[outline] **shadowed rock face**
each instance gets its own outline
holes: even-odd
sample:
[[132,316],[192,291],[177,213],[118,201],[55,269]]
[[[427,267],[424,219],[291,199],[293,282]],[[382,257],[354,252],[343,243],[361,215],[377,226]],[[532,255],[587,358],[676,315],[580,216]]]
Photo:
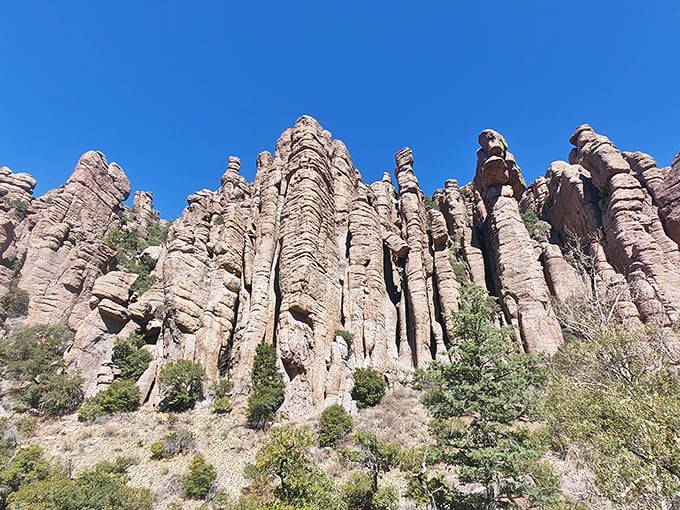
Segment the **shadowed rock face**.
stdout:
[[478,193],[484,198],[483,227],[491,249],[486,258],[494,269],[495,279],[495,294],[499,296],[506,320],[515,327],[527,352],[534,353],[540,352],[555,353],[562,341],[561,330],[551,306],[550,295],[543,271],[526,228],[520,216],[518,201],[524,191],[523,180],[513,156],[507,152],[507,144],[501,135],[491,130],[481,132],[479,139],[481,147],[478,151],[478,164],[474,182]]
[[[64,323],[74,331],[74,342],[65,357],[71,368],[83,373],[87,396],[108,385],[119,373],[111,360],[114,337],[141,334],[155,359],[138,381],[143,400],[159,401],[153,378],[166,362],[184,358],[202,363],[211,381],[227,373],[233,378],[235,399],[248,395],[255,348],[260,342],[276,345],[279,369],[287,384],[283,412],[296,417],[335,402],[352,409],[353,369],[373,366],[390,381],[404,381],[435,358],[444,362],[457,341],[448,315],[459,307],[461,283],[468,278],[498,297],[503,312],[498,321],[512,325],[526,351],[554,353],[563,339],[550,302],[598,296],[632,327],[648,321],[668,325],[678,317],[680,298],[679,160],[661,170],[645,153],[621,153],[610,141],[584,124],[570,138],[575,147],[568,160],[553,162],[545,175],[527,187],[504,137],[491,129],[480,133],[476,174],[473,183],[461,187],[451,178],[426,201],[416,176],[418,166],[410,148],[397,152],[394,176],[386,173],[379,182],[365,185],[345,146],[310,117],[301,117],[277,142],[275,152],[258,155],[256,180],[249,184],[240,174],[240,159],[231,156],[216,191],[202,190],[188,197],[183,215],[172,224],[165,246],[150,247],[144,252],[155,264],[153,285],[140,295],[134,289],[139,276],[116,265],[115,252],[102,241],[114,226],[144,233],[159,222],[150,193],[136,191],[132,210],[124,208],[131,186],[121,169],[98,152],[85,153],[65,186],[33,199],[34,179],[0,167],[0,290],[16,285],[29,291],[30,305],[24,324]],[[545,222],[528,232],[521,213]],[[589,268],[574,263],[576,246]]]

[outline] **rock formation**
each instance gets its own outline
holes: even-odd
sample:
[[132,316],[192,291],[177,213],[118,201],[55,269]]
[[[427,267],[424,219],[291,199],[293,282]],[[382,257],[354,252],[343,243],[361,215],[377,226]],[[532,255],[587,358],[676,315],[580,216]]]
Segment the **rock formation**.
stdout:
[[483,200],[478,213],[484,224],[484,229],[491,249],[489,255],[493,260],[491,267],[495,268],[495,294],[499,296],[506,319],[516,328],[527,353],[543,352],[554,353],[562,342],[562,334],[550,302],[550,295],[541,266],[519,211],[519,200],[524,192],[524,183],[514,157],[507,150],[508,145],[501,135],[491,130],[484,130],[479,137],[478,163],[474,183]]
[[390,381],[408,381],[415,370],[435,359],[444,361],[457,341],[449,316],[458,308],[461,284],[470,279],[498,298],[502,311],[499,321],[513,326],[525,351],[554,353],[563,340],[552,303],[595,298],[608,305],[631,327],[649,322],[669,327],[680,314],[680,160],[663,169],[644,153],[622,153],[607,139],[584,124],[570,138],[575,147],[567,161],[552,162],[545,176],[526,186],[517,163],[502,135],[489,129],[479,135],[478,165],[473,183],[463,186],[451,178],[430,199],[419,189],[413,152],[406,147],[396,154],[396,170],[371,185],[364,183],[345,146],[310,117],[302,117],[279,138],[273,155],[265,151],[257,157],[257,178],[250,184],[240,174],[240,159],[231,156],[217,191],[202,190],[188,197],[185,212],[171,226],[165,244],[155,238],[163,226],[148,192],[135,192],[132,209],[124,205],[131,185],[121,169],[98,152],[85,153],[65,186],[33,199],[34,178],[0,167],[0,295],[15,287],[27,290],[30,300],[24,324],[63,323],[76,334],[65,361],[84,376],[87,396],[110,383],[119,372],[111,358],[116,336],[141,335],[155,359],[138,381],[144,401],[159,402],[154,376],[169,360],[186,359],[202,363],[210,382],[228,374],[233,380],[236,400],[250,393],[250,371],[258,343],[274,344],[286,386],[285,413],[298,416],[335,402],[351,409],[352,372],[357,367],[374,367]]

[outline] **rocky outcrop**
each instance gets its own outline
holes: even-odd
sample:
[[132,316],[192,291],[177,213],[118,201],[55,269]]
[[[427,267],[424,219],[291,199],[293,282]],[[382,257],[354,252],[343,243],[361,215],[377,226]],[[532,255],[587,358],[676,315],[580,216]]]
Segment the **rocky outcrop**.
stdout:
[[[251,391],[250,373],[258,344],[274,344],[286,386],[283,412],[296,417],[337,402],[352,410],[353,369],[372,366],[390,381],[409,381],[414,371],[436,359],[445,362],[457,341],[449,314],[459,308],[461,286],[467,279],[487,289],[501,304],[499,323],[512,325],[526,352],[555,353],[563,338],[551,303],[600,302],[632,328],[644,323],[661,323],[670,342],[678,341],[668,327],[680,314],[679,195],[680,160],[663,169],[644,153],[620,153],[613,143],[584,124],[574,132],[569,162],[554,161],[545,175],[527,186],[504,137],[489,129],[479,134],[478,164],[473,182],[462,187],[452,178],[429,199],[419,187],[411,149],[398,151],[395,171],[373,184],[364,183],[345,145],[306,115],[280,136],[274,154],[260,153],[254,183],[248,183],[240,174],[240,159],[231,156],[216,191],[202,190],[189,196],[183,215],[172,224],[165,244],[159,245],[164,223],[153,208],[151,193],[136,192],[131,210],[124,205],[131,186],[121,169],[98,152],[85,153],[65,186],[33,199],[34,179],[0,167],[0,294],[15,285],[28,290],[30,301],[26,324],[63,323],[75,333],[65,361],[84,376],[87,396],[108,385],[120,372],[111,360],[115,338],[140,334],[155,359],[137,381],[143,400],[159,401],[156,375],[168,361],[187,359],[202,363],[209,382],[230,375],[237,402]],[[120,241],[136,246],[134,253],[121,252]]]
[[106,271],[114,252],[103,243],[106,232],[115,222],[115,211],[122,209],[122,203],[130,194],[130,183],[120,167],[114,163],[108,164],[103,154],[91,150],[81,157],[72,175],[64,186],[45,195],[31,217],[32,228],[25,241],[26,251],[18,286],[30,292],[30,303],[28,314],[29,322],[37,324],[66,323],[74,330],[84,317],[87,309],[83,304],[89,301],[94,281]]
[[[680,254],[677,244],[667,236],[660,219],[658,208],[641,180],[635,177],[626,159],[605,136],[596,134],[589,126],[585,125],[578,128],[570,140],[576,147],[570,155],[570,161],[582,164],[593,175],[593,183],[601,195],[602,222],[606,240],[605,252],[608,261],[618,273],[629,276],[629,283],[634,283],[638,291],[633,297],[643,316],[667,323],[677,321],[680,310]],[[650,164],[639,157],[629,156],[644,180],[654,182],[650,174]],[[647,178],[644,178],[643,168],[647,168]],[[658,303],[650,306],[650,299]]]
[[495,289],[508,322],[515,327],[527,352],[534,353],[542,352],[555,353],[562,341],[562,334],[550,302],[550,295],[541,266],[526,228],[520,216],[518,202],[524,189],[520,171],[512,155],[507,152],[507,144],[501,135],[491,130],[486,130],[479,135],[478,163],[474,183],[483,200],[484,211],[479,213],[483,218],[485,231],[492,252],[487,255],[493,259],[492,265],[495,269]]

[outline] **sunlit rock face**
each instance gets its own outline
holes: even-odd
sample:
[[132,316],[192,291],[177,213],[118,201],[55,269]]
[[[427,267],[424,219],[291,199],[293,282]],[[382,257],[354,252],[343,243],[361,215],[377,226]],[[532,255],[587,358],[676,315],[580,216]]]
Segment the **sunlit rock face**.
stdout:
[[234,382],[234,401],[243,401],[251,389],[250,375],[257,345],[264,342],[276,346],[278,367],[286,383],[284,411],[291,418],[314,412],[334,402],[352,410],[353,370],[372,366],[392,382],[410,380],[415,369],[436,360],[445,361],[458,340],[449,313],[458,309],[462,285],[468,280],[485,288],[501,304],[496,322],[514,327],[518,342],[529,353],[554,353],[563,340],[553,303],[596,298],[608,304],[630,326],[653,322],[665,327],[677,319],[680,306],[680,185],[680,159],[665,169],[644,153],[621,153],[610,140],[583,124],[573,135],[569,162],[554,161],[543,176],[527,186],[505,137],[490,129],[479,134],[478,164],[473,182],[462,186],[453,178],[427,198],[418,183],[418,158],[408,147],[396,152],[394,170],[372,184],[364,183],[344,144],[306,115],[281,134],[274,153],[260,153],[254,183],[240,176],[240,159],[230,156],[217,191],[201,190],[189,196],[183,214],[171,226],[166,243],[144,249],[145,263],[151,264],[150,285],[139,291],[138,275],[116,263],[116,252],[104,241],[113,229],[133,230],[144,237],[161,224],[150,193],[136,191],[131,209],[122,204],[130,195],[130,183],[121,168],[96,151],[84,154],[66,185],[34,199],[34,178],[0,167],[0,291],[18,286],[30,294],[27,316],[12,321],[27,324],[62,323],[72,330],[75,338],[66,355],[68,366],[84,375],[87,396],[105,387],[120,373],[111,356],[116,337],[139,334],[155,359],[138,381],[144,401],[159,403],[156,374],[168,362],[180,359],[197,361],[206,369],[208,383],[228,374]]

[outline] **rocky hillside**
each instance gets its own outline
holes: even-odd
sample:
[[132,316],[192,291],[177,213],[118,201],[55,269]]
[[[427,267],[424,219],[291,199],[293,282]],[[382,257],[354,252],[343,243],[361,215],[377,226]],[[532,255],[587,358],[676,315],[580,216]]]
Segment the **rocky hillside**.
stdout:
[[[680,157],[670,167],[660,168],[647,154],[620,152],[609,139],[583,124],[569,139],[574,146],[566,161],[553,162],[545,175],[527,186],[504,137],[490,129],[479,134],[478,164],[473,182],[462,187],[452,178],[430,198],[419,189],[415,157],[407,147],[397,153],[394,175],[385,174],[379,183],[364,183],[345,146],[310,117],[301,117],[277,142],[275,154],[259,154],[255,181],[249,184],[239,173],[240,159],[232,157],[216,191],[202,190],[188,197],[183,215],[170,226],[166,242],[149,193],[136,193],[131,210],[124,205],[132,187],[122,169],[99,152],[84,153],[66,184],[36,199],[32,194],[36,183],[31,176],[0,168],[0,296],[28,292],[27,313],[5,321],[5,331],[24,325],[61,324],[73,332],[73,341],[65,356],[68,366],[84,376],[86,396],[110,384],[120,369],[112,361],[113,339],[139,333],[154,358],[137,382],[144,401],[159,402],[154,379],[162,365],[181,358],[202,363],[210,381],[228,373],[233,381],[235,398],[250,393],[250,375],[256,348],[260,343],[274,344],[286,390],[282,411],[293,418],[335,402],[352,409],[353,369],[373,366],[390,381],[408,381],[416,368],[445,357],[455,341],[447,315],[458,308],[460,284],[468,279],[488,289],[502,307],[501,321],[514,327],[517,339],[528,353],[554,353],[563,341],[554,306],[595,293],[630,325],[653,322],[666,327],[678,319],[680,301]],[[673,331],[667,328],[666,342],[676,342]]]

